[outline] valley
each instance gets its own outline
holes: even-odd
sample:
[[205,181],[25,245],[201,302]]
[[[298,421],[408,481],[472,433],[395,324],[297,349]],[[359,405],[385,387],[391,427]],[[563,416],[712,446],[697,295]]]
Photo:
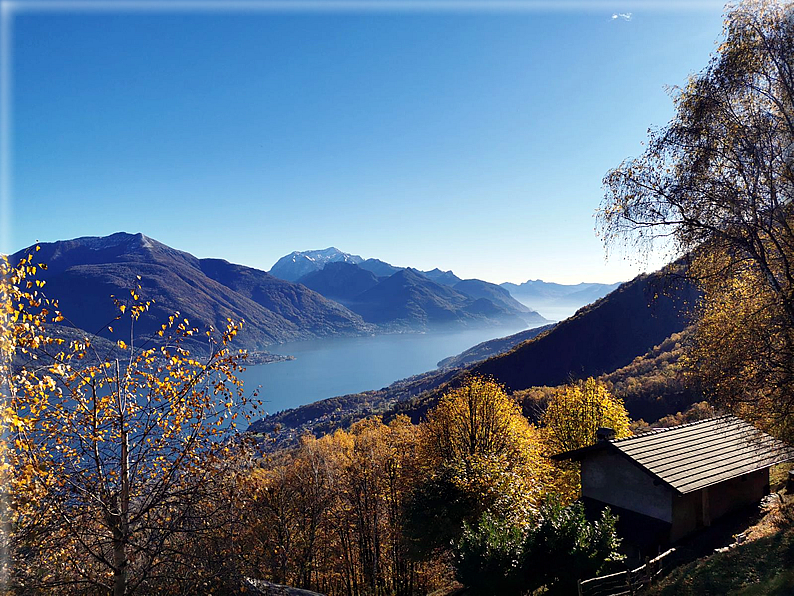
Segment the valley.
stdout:
[[[143,235],[120,232],[106,237],[87,237],[41,245],[38,253],[31,247],[11,256],[12,261],[35,252],[36,261],[48,265],[41,273],[47,296],[57,299],[66,319],[55,331],[63,337],[95,336],[98,351],[110,355],[115,351],[115,338],[129,337],[132,331],[123,321],[114,321],[112,296],[124,296],[133,286],[151,305],[136,322],[134,336],[139,345],[156,345],[158,324],[176,312],[198,330],[223,327],[227,319],[245,322],[235,344],[248,352],[244,380],[249,394],[259,388],[265,411],[271,415],[326,399],[383,391],[391,395],[389,387],[406,387],[402,379],[435,377],[438,365],[448,377],[450,370],[462,371],[552,328],[552,322],[530,306],[513,297],[511,290],[527,301],[527,287],[551,309],[581,308],[586,300],[613,287],[601,284],[563,285],[532,281],[517,286],[460,278],[451,271],[414,269],[342,252],[336,248],[292,253],[278,260],[268,272],[215,258],[200,259]],[[346,398],[345,417],[361,410],[353,398]],[[192,350],[201,353],[206,347],[201,341],[188,338]]]
[[714,3],[452,2],[207,2],[4,2],[0,126],[0,595],[539,596],[650,594],[790,594],[794,587],[794,211],[794,0],[741,0],[723,7]]
[[[396,381],[387,387],[333,397],[282,412],[252,423],[251,430],[258,433],[270,433],[279,428],[277,443],[289,443],[304,431],[322,435],[371,415],[381,415],[388,419],[402,413],[417,423],[435,406],[443,393],[462,384],[472,374],[494,379],[521,401],[532,388],[557,386],[591,377],[615,378],[623,385],[628,381],[640,385],[643,379],[663,372],[658,358],[661,348],[688,326],[698,294],[680,275],[680,263],[653,274],[641,275],[604,297],[581,309],[572,317],[554,325],[549,325],[488,341],[438,363],[440,368],[428,367],[425,372]],[[650,421],[686,408],[700,397],[697,392],[682,391],[680,378],[670,378],[668,384],[658,382],[652,395],[626,394],[628,412],[635,418],[648,417]],[[627,374],[628,366],[644,359],[651,364]],[[526,402],[525,412],[532,417],[532,403]]]

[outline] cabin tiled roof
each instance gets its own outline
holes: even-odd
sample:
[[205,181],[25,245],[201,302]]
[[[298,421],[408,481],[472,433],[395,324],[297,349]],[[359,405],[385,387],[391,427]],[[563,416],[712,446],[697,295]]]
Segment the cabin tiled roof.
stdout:
[[616,450],[680,494],[685,494],[780,463],[794,460],[794,449],[738,418],[728,415],[649,432],[623,439],[604,441],[585,448],[558,455],[554,459],[581,459],[589,452],[602,449]]

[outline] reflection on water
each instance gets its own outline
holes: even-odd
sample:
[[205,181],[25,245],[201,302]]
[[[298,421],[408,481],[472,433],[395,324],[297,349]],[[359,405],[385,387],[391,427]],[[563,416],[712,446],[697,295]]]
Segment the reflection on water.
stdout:
[[394,334],[369,337],[335,338],[306,342],[284,344],[271,349],[276,353],[295,356],[296,360],[249,367],[242,375],[247,392],[261,385],[259,398],[264,401],[264,409],[271,413],[335,396],[382,388],[397,380],[434,369],[438,361],[461,352],[483,341],[516,333],[522,328],[492,327],[451,332]]

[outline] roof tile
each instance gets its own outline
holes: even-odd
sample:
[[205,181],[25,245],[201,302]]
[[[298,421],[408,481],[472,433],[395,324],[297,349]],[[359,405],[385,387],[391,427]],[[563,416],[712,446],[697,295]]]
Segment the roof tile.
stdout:
[[610,444],[621,452],[680,493],[685,494],[782,462],[794,460],[794,449],[736,417],[727,415],[651,432],[623,439],[611,440]]

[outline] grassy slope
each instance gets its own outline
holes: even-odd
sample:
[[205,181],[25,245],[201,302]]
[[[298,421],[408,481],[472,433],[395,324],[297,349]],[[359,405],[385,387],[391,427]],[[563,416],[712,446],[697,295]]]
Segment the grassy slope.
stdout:
[[[725,552],[717,553],[694,561],[675,570],[659,584],[646,593],[655,596],[758,596],[762,595],[777,596],[794,594],[794,505],[790,500],[788,505],[769,514],[747,532],[750,541]],[[761,536],[753,539],[754,534]]]
[[676,570],[663,582],[649,591],[649,595],[667,596],[768,595],[789,595],[794,593],[794,529],[787,529],[766,537],[737,547],[727,552],[717,554],[695,561]]

